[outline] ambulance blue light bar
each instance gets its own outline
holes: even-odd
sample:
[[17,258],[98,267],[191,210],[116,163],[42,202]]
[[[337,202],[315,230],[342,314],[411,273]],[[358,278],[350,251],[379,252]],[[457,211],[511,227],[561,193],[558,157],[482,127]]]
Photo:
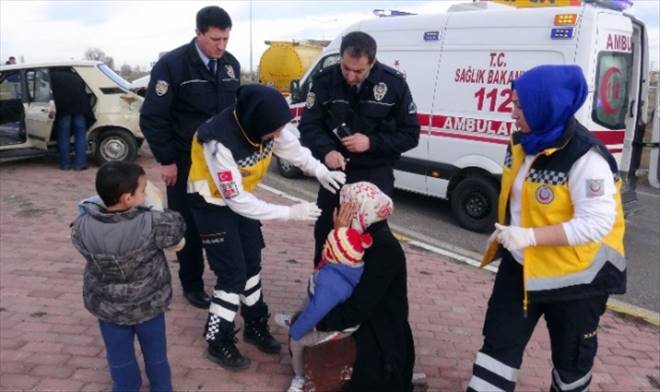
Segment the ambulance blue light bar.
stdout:
[[551,31],[551,39],[572,39],[574,34],[574,28],[572,27],[567,27],[563,28],[553,28]]
[[621,11],[625,10],[633,5],[633,0],[584,0],[584,3],[590,3],[602,7],[614,10]]

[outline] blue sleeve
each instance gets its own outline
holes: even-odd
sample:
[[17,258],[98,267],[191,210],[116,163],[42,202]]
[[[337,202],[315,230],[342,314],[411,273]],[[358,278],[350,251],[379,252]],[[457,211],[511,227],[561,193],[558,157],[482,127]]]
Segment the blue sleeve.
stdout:
[[156,63],[150,75],[150,79],[140,114],[140,128],[148,143],[150,148],[156,159],[161,164],[171,164],[178,160],[178,153],[173,142],[173,137],[176,130],[172,127],[171,109],[176,93],[178,87],[173,79],[168,66],[163,60]]
[[291,327],[289,333],[294,340],[298,340],[314,328],[319,321],[331,310],[339,303],[344,302],[351,294],[352,288],[340,279],[336,272],[325,267],[318,272],[315,288],[315,293],[303,311]]

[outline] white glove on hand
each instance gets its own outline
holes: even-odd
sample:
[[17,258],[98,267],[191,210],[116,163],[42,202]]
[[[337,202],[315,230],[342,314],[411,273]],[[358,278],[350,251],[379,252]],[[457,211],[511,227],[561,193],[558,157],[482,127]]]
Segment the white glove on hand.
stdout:
[[344,172],[340,171],[330,171],[324,166],[320,166],[316,171],[316,177],[321,185],[326,189],[334,195],[341,187],[346,181],[346,176]]
[[321,211],[316,204],[308,202],[304,202],[290,206],[289,213],[289,219],[291,220],[314,221],[321,215]]
[[497,241],[510,251],[517,250],[536,245],[536,241],[533,229],[531,228],[524,228],[517,226],[505,226],[495,222],[496,231],[500,230],[496,237]]

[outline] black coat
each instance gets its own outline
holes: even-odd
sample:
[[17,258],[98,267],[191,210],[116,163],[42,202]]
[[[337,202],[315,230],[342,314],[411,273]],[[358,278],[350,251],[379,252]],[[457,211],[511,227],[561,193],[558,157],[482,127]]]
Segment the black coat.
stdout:
[[354,391],[412,391],[412,375],[415,355],[412,335],[408,320],[407,280],[405,255],[399,242],[393,236],[386,222],[379,222],[369,227],[368,231],[373,237],[373,244],[364,254],[365,272],[350,298],[342,304],[334,308],[320,323],[319,329],[339,330],[359,324],[359,328],[354,334],[357,351],[350,388]]
[[78,75],[70,71],[60,70],[50,70],[51,87],[53,94],[53,98],[55,103],[57,115],[72,115],[83,114],[87,115],[90,111],[90,98],[86,91],[86,84]]
[[[343,156],[350,158],[350,166],[357,167],[391,166],[397,161],[402,153],[418,146],[420,129],[416,108],[408,86],[402,74],[392,68],[380,63],[376,62],[357,94],[353,93],[343,77],[338,64],[323,69],[314,77],[311,89],[307,97],[305,110],[298,126],[303,144],[309,148],[317,159],[323,161],[327,153],[333,150],[341,152]],[[341,143],[339,139],[332,131],[343,122],[346,123],[351,132],[358,132],[367,136],[370,141],[370,150],[360,153],[350,153]]]
[[237,89],[240,83],[240,64],[231,53],[225,52],[218,62],[217,75],[212,75],[200,58],[194,39],[189,43],[173,50],[165,55],[154,65],[140,116],[140,127],[157,161],[161,164],[171,164],[190,156],[191,146],[193,135],[199,126],[207,120],[235,102]]

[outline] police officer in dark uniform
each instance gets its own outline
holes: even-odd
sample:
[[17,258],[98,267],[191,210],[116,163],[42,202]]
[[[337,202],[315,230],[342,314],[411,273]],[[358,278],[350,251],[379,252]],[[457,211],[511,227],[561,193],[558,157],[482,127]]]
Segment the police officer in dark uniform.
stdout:
[[[367,181],[373,183],[391,197],[394,189],[393,166],[403,152],[415,147],[418,143],[420,129],[415,105],[404,77],[397,71],[376,61],[376,41],[365,32],[355,31],[343,37],[340,48],[340,63],[322,70],[314,78],[306,100],[306,109],[302,117],[299,127],[303,144],[310,148],[315,157],[325,163],[328,168],[345,170],[348,183]],[[316,204],[324,211],[315,224],[315,264],[320,258],[321,247],[332,226],[332,212],[338,205],[339,197],[320,186]]]
[[208,308],[211,299],[205,292],[202,278],[204,267],[201,240],[186,200],[187,177],[191,163],[191,144],[194,133],[202,123],[235,102],[236,91],[240,83],[240,66],[235,57],[225,50],[232,25],[231,18],[224,9],[215,6],[201,8],[196,17],[196,37],[189,43],[169,52],[158,61],[152,70],[149,85],[141,111],[140,126],[156,159],[161,164],[161,176],[166,185],[169,208],[181,212],[186,222],[187,228],[185,237],[186,246],[176,254],[179,262],[179,274],[185,297],[192,305],[201,308]]

